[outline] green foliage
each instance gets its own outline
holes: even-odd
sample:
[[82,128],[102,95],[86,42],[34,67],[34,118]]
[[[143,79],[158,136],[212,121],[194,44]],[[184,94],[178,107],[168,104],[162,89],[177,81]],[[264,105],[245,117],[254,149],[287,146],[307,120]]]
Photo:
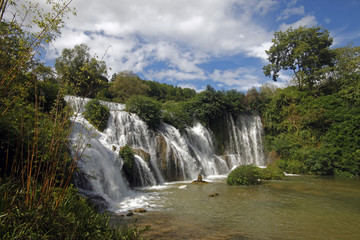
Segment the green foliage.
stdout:
[[136,95],[132,97],[126,102],[126,111],[137,114],[149,127],[151,129],[156,130],[158,127],[160,123],[161,117],[162,116],[161,111],[160,105],[157,101],[145,96],[140,95]]
[[125,103],[127,100],[136,95],[141,95],[149,97],[163,103],[169,101],[176,101],[174,102],[184,101],[191,98],[197,94],[194,89],[176,87],[168,84],[151,81],[143,80],[138,76],[134,73],[130,71],[124,71],[119,73],[112,76],[111,82],[106,95],[113,101]]
[[191,116],[199,121],[204,125],[208,127],[220,117],[224,115],[225,109],[224,98],[222,93],[217,91],[209,85],[208,85],[205,91],[198,94],[193,98],[187,102],[186,109],[187,113]]
[[119,154],[120,156],[123,160],[123,170],[126,174],[130,176],[133,174],[133,170],[135,162],[135,159],[133,150],[128,145],[124,145],[126,146],[121,147]]
[[[70,185],[72,175],[78,159],[69,157],[69,148],[68,138],[71,127],[71,123],[69,119],[71,112],[62,100],[65,92],[62,85],[57,82],[51,69],[44,66],[35,59],[34,54],[43,41],[49,42],[57,36],[62,25],[64,15],[72,10],[67,7],[70,2],[62,1],[46,1],[48,13],[39,8],[40,4],[25,0],[23,6],[16,6],[13,12],[7,12],[7,5],[17,5],[18,1],[6,1],[1,1],[0,30],[1,34],[0,43],[0,174],[0,235],[2,239],[138,239],[138,229],[112,229],[108,226],[109,218],[98,214]],[[6,15],[11,22],[1,18]],[[34,25],[36,29],[28,31]],[[18,13],[23,10],[26,14]]]
[[[327,175],[360,176],[359,163],[355,156],[360,142],[359,124],[360,120],[359,100],[356,92],[360,82],[354,80],[360,77],[356,71],[349,75],[343,62],[339,60],[340,66],[336,65],[327,71],[329,78],[314,89],[302,90],[295,87],[288,87],[284,89],[278,89],[267,104],[263,116],[266,138],[266,145],[268,150],[274,150],[282,156],[278,164],[282,170],[292,173],[305,173]],[[347,49],[347,56],[352,56],[355,63],[358,55]],[[346,62],[353,62],[349,58]]]
[[150,87],[134,73],[125,71],[126,72],[122,72],[115,75],[113,80],[109,87],[108,91],[113,100],[113,101],[118,102],[124,103],[130,98],[135,95],[146,95],[150,91]]
[[106,67],[105,62],[99,61],[95,58],[90,56],[89,52],[90,48],[85,44],[75,45],[74,49],[63,49],[61,56],[56,59],[55,64],[55,68],[57,73],[60,77],[63,83],[67,85],[68,94],[72,94],[87,97],[95,97],[97,92],[107,86],[107,80],[105,76],[106,72]]
[[280,70],[292,70],[295,76],[294,80],[299,87],[313,87],[319,79],[319,74],[321,69],[326,66],[331,66],[334,58],[334,52],[329,48],[332,44],[333,40],[330,36],[329,32],[321,27],[314,27],[310,28],[302,27],[295,29],[291,28],[284,32],[280,31],[274,34],[273,44],[268,51],[266,51],[270,63],[263,68],[265,75],[271,77],[275,81],[278,79]]
[[178,102],[170,101],[165,103],[162,105],[163,113],[162,111],[163,117],[163,121],[174,126],[181,131],[182,131],[187,127],[191,126],[193,122],[193,119],[187,114],[185,110],[186,108],[186,103],[184,102]]
[[271,164],[273,165],[268,166],[265,168],[263,168],[259,169],[260,179],[263,180],[280,180],[284,177],[284,173],[283,172],[276,164]]
[[[80,196],[74,188],[70,187],[64,193],[64,201],[56,208],[42,206],[34,208],[28,208],[25,204],[25,195],[22,193],[21,188],[16,181],[5,179],[7,180],[0,180],[0,201],[0,234],[3,239],[138,239],[142,230],[135,228],[120,227],[116,228],[112,228],[108,225],[110,218],[107,214],[99,214],[93,207],[88,204],[87,200]],[[62,192],[64,189],[55,189],[54,191],[58,191]],[[40,192],[40,189],[35,190]]]
[[247,166],[242,166],[238,167],[232,171],[230,173],[227,178],[227,184],[232,185],[244,185],[248,186],[253,185],[257,185],[261,183],[258,179],[260,179],[260,175],[259,170],[260,168],[253,165],[245,165]]
[[108,119],[110,115],[110,111],[108,107],[101,104],[99,100],[97,99],[93,99],[88,102],[85,106],[86,111],[84,112],[84,116],[87,120],[101,131],[104,131],[107,125]]
[[170,101],[174,101],[178,102],[180,101],[184,101],[191,98],[195,96],[196,94],[195,90],[187,88],[182,88],[173,86],[168,84],[155,82],[156,81],[145,81],[145,83],[150,89],[146,96],[148,96],[163,102]]
[[261,180],[280,180],[284,177],[284,173],[276,164],[272,164],[274,165],[271,165],[266,168],[260,168],[256,166],[252,165],[248,165],[240,166],[235,169],[231,171],[227,178],[227,184],[232,185],[247,185],[245,186],[257,185],[261,183],[260,179]]

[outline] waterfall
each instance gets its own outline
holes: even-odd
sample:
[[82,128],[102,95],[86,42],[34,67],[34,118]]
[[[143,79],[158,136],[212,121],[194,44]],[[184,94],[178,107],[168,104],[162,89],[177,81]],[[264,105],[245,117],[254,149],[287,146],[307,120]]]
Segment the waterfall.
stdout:
[[[91,125],[82,115],[85,110],[84,106],[91,99],[69,96],[65,99],[77,114],[72,117],[74,124],[70,138],[73,155],[83,152],[78,163],[78,168],[83,172],[89,187],[78,186],[86,191],[98,194],[107,201],[115,203],[121,202],[124,198],[132,194],[131,186],[149,186],[161,184],[167,181],[190,180],[196,179],[199,173],[204,176],[228,174],[232,168],[241,165],[253,164],[263,167],[266,163],[262,140],[263,136],[261,120],[258,115],[241,115],[235,118],[231,115],[225,116],[226,120],[223,130],[228,132],[228,139],[225,144],[225,152],[221,155],[217,155],[214,145],[216,141],[211,131],[199,123],[197,123],[181,132],[173,126],[162,122],[159,129],[155,132],[149,129],[146,124],[137,115],[126,112],[124,104],[111,103],[100,101],[110,109],[110,115],[105,132],[100,132]],[[135,154],[134,182],[132,184],[122,171],[123,161],[119,155],[119,150],[126,145],[130,146]]]
[[231,168],[241,165],[249,165],[251,164],[259,166],[266,166],[266,160],[263,147],[263,129],[261,121],[260,116],[255,114],[253,115],[242,115],[238,116],[235,120],[231,115],[227,116],[227,123],[229,130],[230,139],[226,153],[230,161]]

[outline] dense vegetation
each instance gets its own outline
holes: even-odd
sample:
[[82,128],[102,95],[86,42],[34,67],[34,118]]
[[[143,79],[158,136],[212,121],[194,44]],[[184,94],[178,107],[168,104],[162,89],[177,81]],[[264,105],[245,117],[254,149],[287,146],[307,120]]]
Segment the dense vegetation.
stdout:
[[108,107],[104,105],[102,105],[98,99],[92,99],[94,100],[90,100],[85,106],[85,109],[84,116],[90,123],[96,127],[101,131],[104,131],[107,125],[108,119],[110,115],[110,111]]
[[[277,151],[281,157],[278,163],[279,167],[285,171],[293,173],[303,173],[327,175],[340,175],[352,177],[360,175],[360,161],[359,157],[360,135],[359,127],[360,113],[360,88],[360,77],[358,72],[360,61],[360,47],[349,46],[332,50],[325,49],[332,52],[325,54],[328,58],[325,64],[319,64],[316,70],[309,70],[301,76],[301,84],[299,84],[299,76],[294,76],[295,85],[282,89],[277,89],[268,95],[268,102],[262,113],[265,127],[267,151]],[[295,32],[301,35],[309,31],[312,35],[315,29],[321,37],[321,41],[325,34],[329,38],[328,34],[319,28],[308,29],[302,28],[293,30],[293,29],[279,35],[289,34],[291,36]],[[311,69],[313,63],[302,62],[301,66]],[[308,56],[309,48],[304,48],[301,56]],[[284,42],[285,46],[299,46],[293,42]],[[322,44],[316,36],[312,44]],[[305,70],[297,69],[295,74],[299,74]],[[273,53],[268,53],[270,61]],[[298,54],[300,50],[292,49]],[[285,70],[290,67],[281,67]],[[279,44],[275,40],[274,45]],[[292,51],[288,50],[290,56]],[[295,62],[300,62],[291,58]]]
[[[50,12],[40,9],[38,3],[24,2],[23,7],[20,1],[1,1],[0,10],[0,121],[0,235],[3,239],[139,239],[139,231],[135,228],[116,229],[108,227],[109,217],[105,215],[100,215],[72,186],[72,179],[79,156],[70,156],[68,137],[72,126],[70,119],[73,113],[63,100],[65,94],[72,92],[84,96],[94,96],[93,86],[98,87],[95,83],[99,82],[100,86],[104,86],[101,75],[104,70],[103,66],[93,58],[64,58],[69,64],[57,64],[57,74],[49,67],[44,66],[35,56],[41,46],[46,42],[51,42],[60,32],[64,17],[73,10],[68,7],[66,2],[47,1]],[[78,61],[79,65],[71,65],[72,61]],[[12,5],[17,7],[8,10]],[[87,50],[84,46],[79,50]]]

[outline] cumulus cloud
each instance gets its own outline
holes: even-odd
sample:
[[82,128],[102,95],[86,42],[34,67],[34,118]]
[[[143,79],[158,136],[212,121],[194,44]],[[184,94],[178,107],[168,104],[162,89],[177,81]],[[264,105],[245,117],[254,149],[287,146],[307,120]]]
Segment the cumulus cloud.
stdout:
[[[68,20],[60,38],[47,47],[47,59],[55,59],[64,48],[72,48],[77,44],[85,43],[90,47],[91,53],[106,61],[107,65],[113,69],[108,74],[125,70],[130,70],[143,75],[148,79],[165,81],[189,81],[189,86],[195,86],[190,81],[199,81],[212,80],[218,84],[225,86],[241,89],[260,84],[261,80],[256,72],[261,72],[261,69],[241,67],[242,68],[223,70],[205,69],[203,65],[225,56],[238,56],[255,58],[265,61],[267,56],[265,52],[271,45],[270,41],[274,33],[260,24],[257,18],[268,14],[279,8],[281,2],[274,0],[220,0],[216,1],[200,0],[117,0],[106,0],[98,1],[79,0],[73,1],[73,5],[77,10],[77,16]],[[305,13],[303,7],[296,7],[296,1],[291,1],[279,17],[279,21],[287,19],[290,15],[300,15]],[[280,31],[292,26],[316,24],[315,16],[306,16],[292,24],[281,24]]]

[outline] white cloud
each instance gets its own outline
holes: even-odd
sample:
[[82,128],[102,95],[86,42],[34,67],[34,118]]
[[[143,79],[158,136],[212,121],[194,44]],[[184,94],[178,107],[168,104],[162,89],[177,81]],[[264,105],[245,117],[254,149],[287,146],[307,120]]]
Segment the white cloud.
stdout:
[[[239,88],[245,88],[250,85],[259,84],[259,80],[253,70],[246,70],[242,67],[241,70],[208,71],[201,66],[209,62],[213,58],[218,58],[224,56],[236,56],[253,57],[266,60],[265,50],[270,47],[273,34],[261,25],[256,19],[269,13],[279,6],[279,2],[275,0],[220,0],[216,1],[200,0],[146,0],[106,0],[98,1],[78,0],[73,2],[73,6],[77,8],[77,16],[67,21],[61,37],[48,46],[47,56],[52,59],[56,58],[64,48],[72,48],[75,44],[86,43],[90,48],[92,54],[96,54],[105,60],[108,67],[113,68],[108,74],[125,70],[131,70],[153,80],[184,80],[184,81],[213,79],[222,84]],[[295,14],[288,10],[290,14]]]
[[282,31],[284,31],[291,27],[293,28],[297,28],[301,26],[313,27],[314,26],[318,24],[318,23],[315,16],[309,15],[306,16],[296,22],[289,24],[281,24],[279,29]]
[[285,20],[292,16],[297,15],[303,15],[305,14],[305,10],[304,6],[300,6],[298,7],[294,7],[285,9],[282,13],[278,16],[277,21],[284,20]]
[[265,51],[270,49],[271,45],[272,47],[272,42],[268,41],[270,42],[265,42],[260,45],[261,46],[256,46],[252,47],[248,53],[248,56],[257,57],[264,61],[262,62],[267,62],[267,57],[268,57]]
[[224,85],[239,89],[239,90],[244,91],[254,86],[257,87],[261,85],[261,80],[257,75],[257,70],[253,69],[243,68],[237,68],[239,69],[231,70],[216,70],[211,74],[209,76],[214,82],[218,82],[222,87]]

